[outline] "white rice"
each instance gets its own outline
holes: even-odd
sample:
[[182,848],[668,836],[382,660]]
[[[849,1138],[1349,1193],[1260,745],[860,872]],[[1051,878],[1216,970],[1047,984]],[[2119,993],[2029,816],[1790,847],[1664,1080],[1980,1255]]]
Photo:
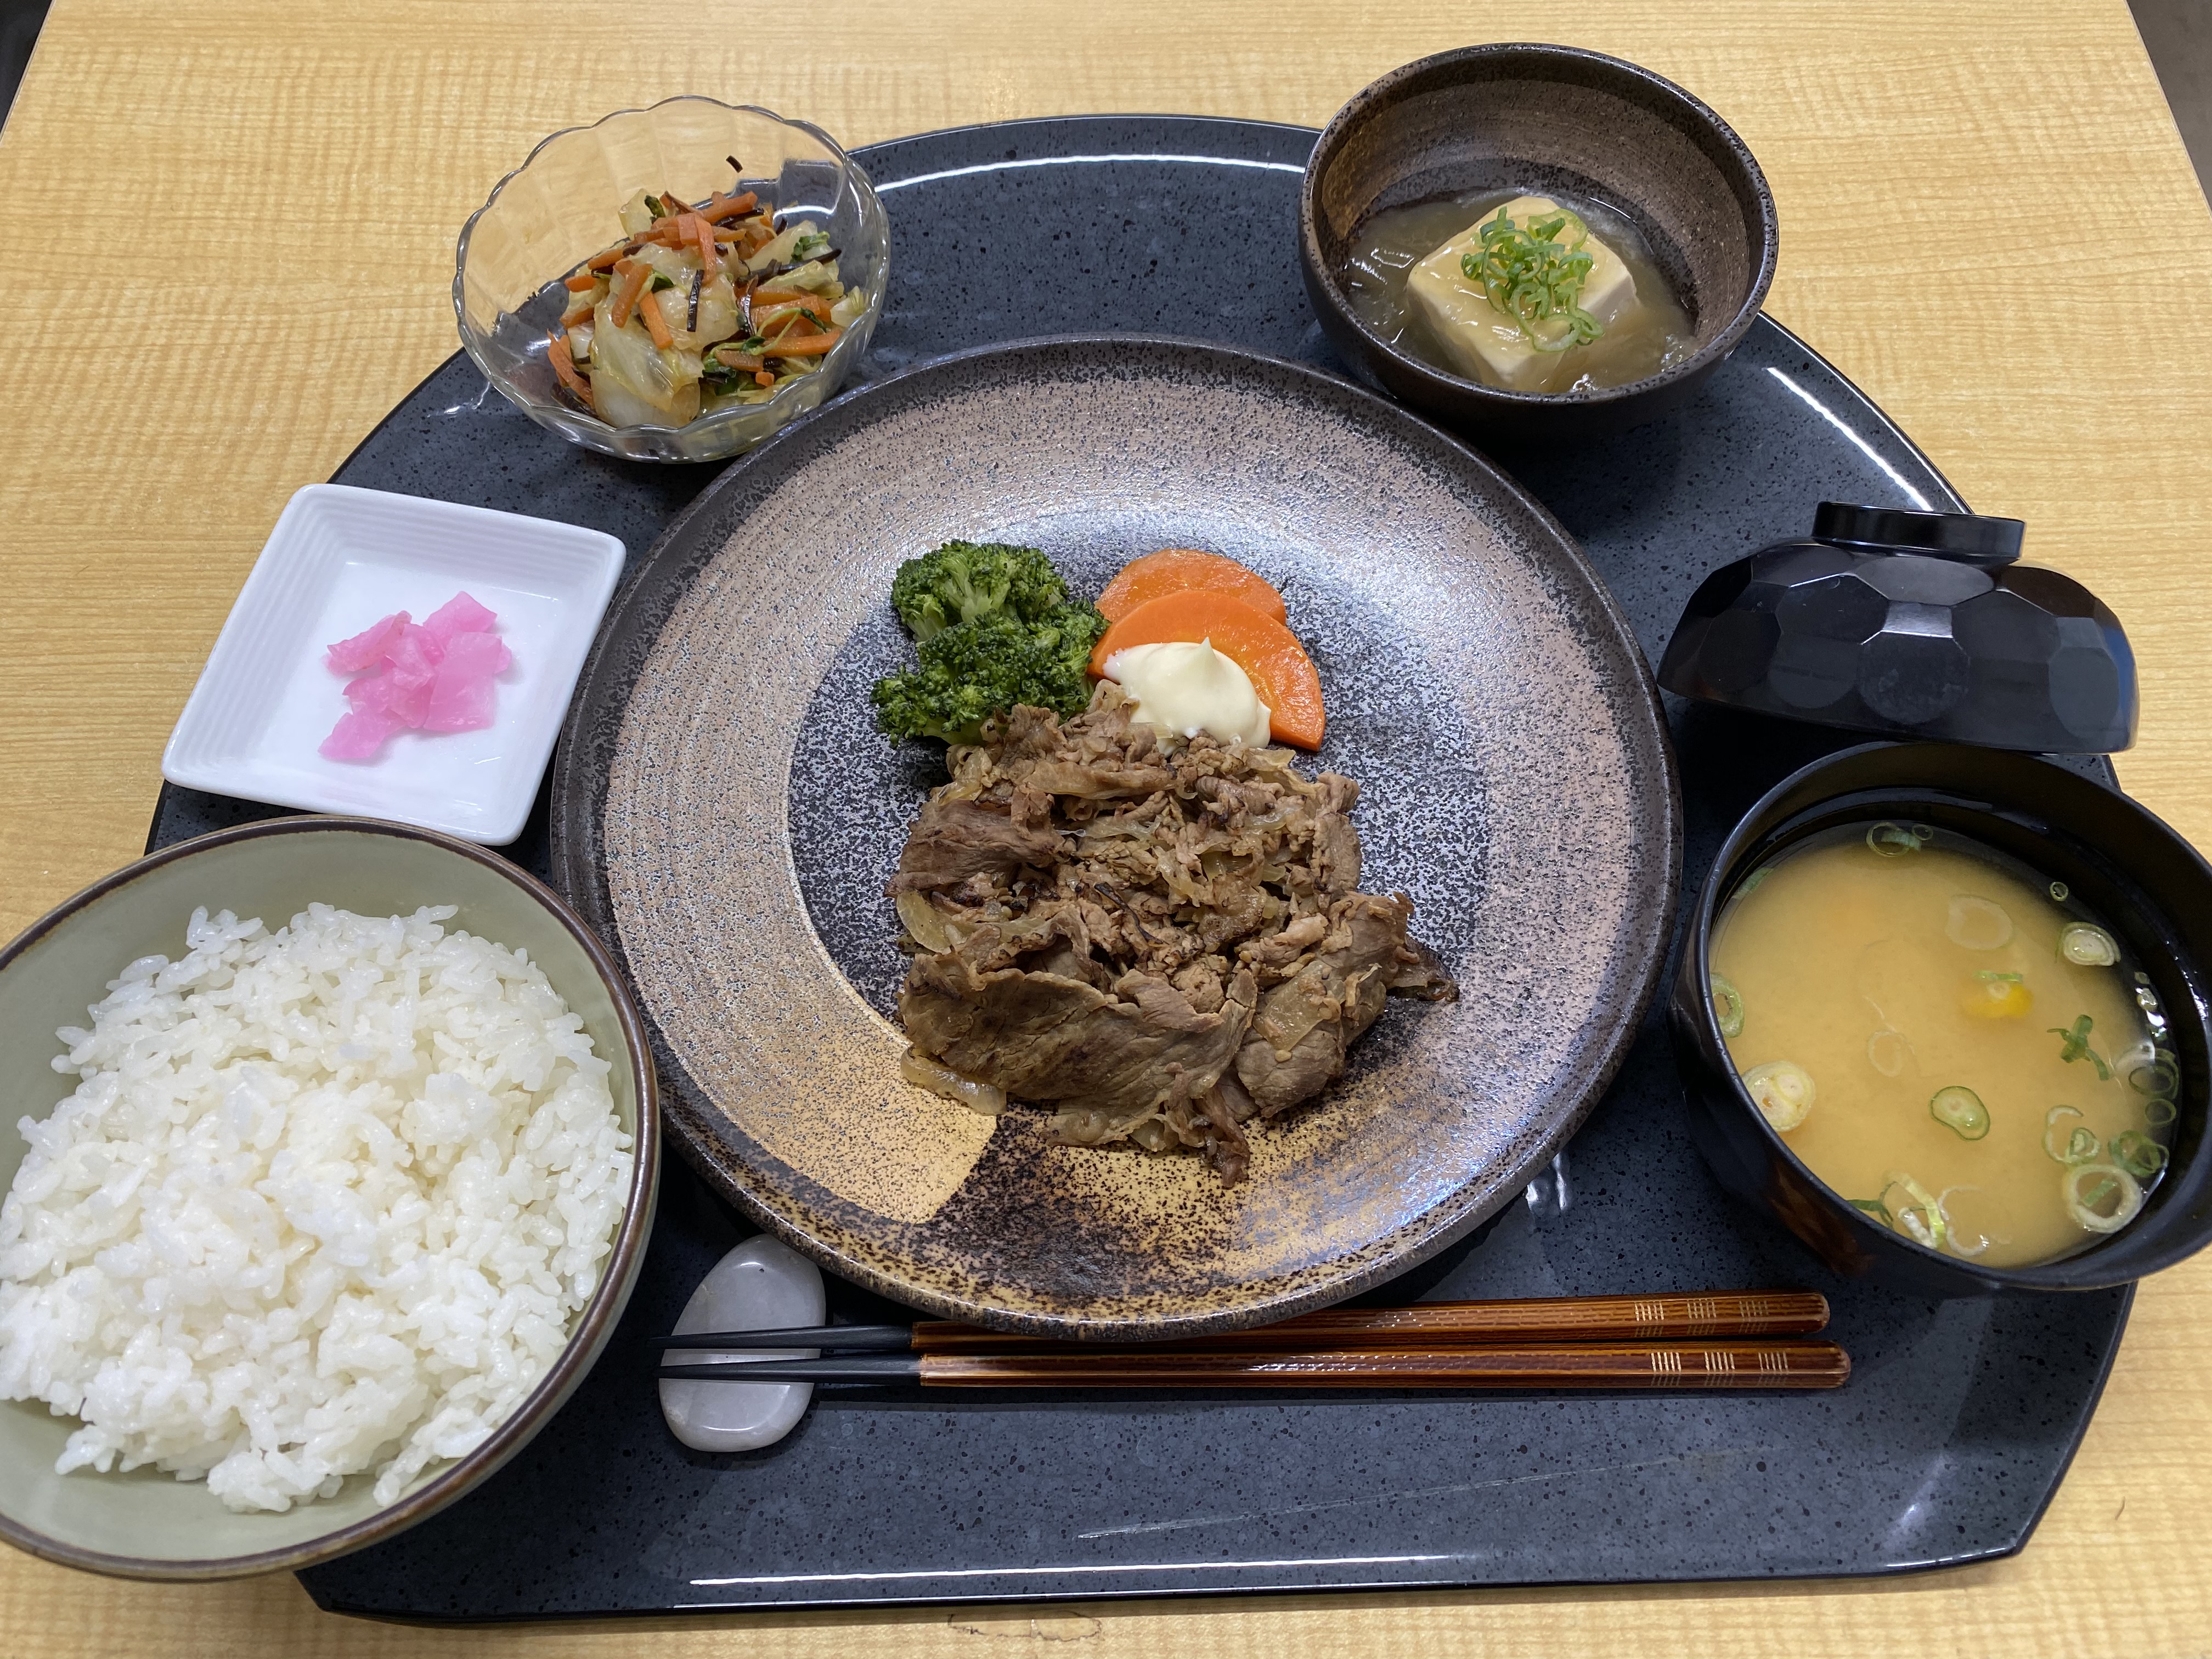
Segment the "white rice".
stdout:
[[544,1377],[599,1279],[623,1206],[633,1160],[591,1039],[539,969],[519,952],[444,927],[453,906],[374,920],[318,904],[272,935],[258,921],[194,911],[182,961],[149,956],[127,967],[53,1066],[82,1079],[46,1121],[21,1120],[30,1149],[0,1210],[0,1398],[40,1400],[83,1424],[70,1436],[57,1470],[155,1466],[208,1486],[233,1510],[276,1510],[337,1493],[344,1476],[374,1470],[377,1501],[391,1503],[424,1468],[478,1446]]

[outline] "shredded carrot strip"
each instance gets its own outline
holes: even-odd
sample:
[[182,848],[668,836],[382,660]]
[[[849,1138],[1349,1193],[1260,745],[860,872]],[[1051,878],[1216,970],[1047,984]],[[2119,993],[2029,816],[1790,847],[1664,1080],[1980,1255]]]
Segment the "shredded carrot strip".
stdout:
[[643,262],[629,261],[616,267],[623,280],[614,294],[611,320],[618,328],[628,321],[652,273],[652,267]]
[[763,357],[793,357],[826,355],[842,337],[844,331],[841,328],[793,339],[787,336],[780,338],[763,351]]
[[826,302],[815,301],[810,307],[782,306],[769,308],[764,314],[756,301],[755,316],[757,331],[770,326],[787,330],[779,338],[795,333],[800,336],[823,331],[828,325],[821,319],[827,317],[830,308]]
[[720,274],[720,262],[711,227],[705,217],[694,215],[690,221],[706,275],[710,280]]
[[711,223],[747,211],[756,206],[757,200],[756,192],[747,191],[739,195],[729,197],[716,195],[697,211]]
[[565,337],[557,332],[549,337],[548,357],[556,374],[564,386],[595,410],[589,382],[576,368]]
[[756,372],[753,377],[757,384],[762,386],[772,386],[775,382],[775,377],[773,374],[763,370]]
[[564,286],[569,292],[575,293],[587,291],[595,286],[599,279],[596,274],[586,271],[574,274],[564,279]]
[[591,272],[604,273],[623,259],[636,246],[634,239],[595,255],[586,262],[586,270]]
[[638,306],[639,313],[656,346],[665,348],[673,344],[673,336],[656,295],[648,292],[641,300]]

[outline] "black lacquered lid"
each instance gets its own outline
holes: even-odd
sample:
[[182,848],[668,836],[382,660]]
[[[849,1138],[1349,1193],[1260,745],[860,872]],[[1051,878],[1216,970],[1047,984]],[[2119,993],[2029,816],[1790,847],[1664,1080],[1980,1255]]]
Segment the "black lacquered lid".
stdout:
[[2023,520],[1981,515],[1866,507],[1826,501],[1817,507],[1812,540],[1885,552],[1920,550],[1978,565],[1996,566],[2014,562],[2021,555],[2026,527]]
[[2138,711],[2133,654],[2117,618],[2087,590],[2057,571],[2017,563],[2025,528],[2021,520],[1827,503],[1820,507],[1812,538],[1775,544],[1712,574],[1692,597],[1662,660],[1661,685],[1684,696],[1833,726],[2045,753],[2107,753],[2133,744]]

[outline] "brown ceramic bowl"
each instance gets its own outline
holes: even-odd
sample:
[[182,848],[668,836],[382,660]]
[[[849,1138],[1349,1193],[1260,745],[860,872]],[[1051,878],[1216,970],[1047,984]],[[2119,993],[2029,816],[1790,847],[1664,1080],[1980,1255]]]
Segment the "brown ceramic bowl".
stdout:
[[[1403,401],[1485,441],[1510,444],[1593,436],[1644,423],[1682,400],[1731,353],[1753,322],[1775,273],[1778,234],[1773,198],[1753,155],[1720,115],[1685,90],[1647,70],[1594,52],[1551,46],[1500,43],[1441,52],[1389,73],[1352,98],[1322,131],[1306,168],[1300,204],[1300,254],[1307,290],[1326,333],[1346,362]],[[1638,227],[1695,328],[1695,349],[1671,368],[1629,386],[1559,394],[1508,391],[1462,377],[1381,337],[1352,308],[1343,275],[1359,227],[1378,210],[1492,191],[1563,191],[1610,207]]]
[[[58,1026],[81,1024],[125,964],[148,954],[180,955],[187,918],[197,906],[282,923],[315,901],[375,915],[410,913],[425,902],[458,905],[453,925],[526,952],[578,1016],[611,1068],[608,1085],[633,1143],[634,1175],[600,1279],[549,1372],[521,1405],[465,1456],[428,1469],[390,1505],[376,1503],[368,1476],[350,1477],[337,1496],[277,1513],[234,1513],[206,1489],[147,1467],[127,1473],[56,1474],[55,1460],[76,1423],[33,1400],[0,1403],[0,1538],[47,1560],[137,1578],[195,1580],[296,1569],[390,1537],[460,1498],[519,1452],[571,1395],[604,1347],[635,1283],[650,1231],[659,1154],[655,1079],[637,1015],[602,946],[556,895],[507,860],[450,836],[377,820],[298,817],[252,823],[189,840],[139,860],[66,901],[0,951],[0,1070],[10,1118],[46,1115],[75,1083],[51,1068]],[[12,1181],[27,1147],[11,1127],[0,1133],[0,1189]]]

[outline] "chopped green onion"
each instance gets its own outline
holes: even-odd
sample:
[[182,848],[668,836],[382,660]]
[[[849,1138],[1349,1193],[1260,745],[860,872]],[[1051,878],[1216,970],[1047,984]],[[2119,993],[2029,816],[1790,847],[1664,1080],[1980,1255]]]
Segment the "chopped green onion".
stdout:
[[[1970,1259],[1985,1253],[1993,1241],[1990,1236],[1962,1218],[1954,1205],[1954,1194],[1981,1194],[1985,1201],[1989,1197],[1979,1186],[1961,1185],[1948,1188],[1936,1196],[1936,1207],[1949,1229],[1948,1248],[1956,1255]],[[1971,1206],[1970,1213],[1976,1213],[1994,1220],[2006,1213],[2002,1206],[1982,1202]],[[1970,1246],[1966,1241],[1970,1231],[1975,1241]]]
[[2054,881],[2050,884],[2049,890],[2051,897],[2056,902],[2063,903],[2070,896],[2070,890],[2066,884],[2061,881]]
[[2107,1146],[2112,1161],[2140,1180],[2147,1180],[2154,1176],[2166,1165],[2168,1156],[2166,1147],[2137,1131],[2128,1130],[2113,1138]]
[[2071,1028],[2047,1028],[2051,1034],[2061,1036],[2062,1041],[2062,1061],[2068,1063],[2086,1058],[2092,1062],[2100,1080],[2109,1080],[2112,1074],[2110,1067],[2089,1044],[2088,1038],[2094,1024],[2091,1015],[2084,1013],[2078,1017]]
[[1865,836],[1866,844],[1878,857],[1893,858],[1921,850],[1922,840],[1911,829],[1884,820],[1871,826]]
[[1775,1060],[1758,1066],[1742,1074],[1743,1085],[1768,1124],[1778,1132],[1787,1132],[1801,1125],[1814,1105],[1817,1090],[1812,1078],[1802,1068],[1788,1060]]
[[2066,927],[2059,935],[2057,944],[2059,954],[2067,961],[2076,965],[2101,967],[2115,965],[2119,960],[2118,948],[2113,938],[2102,928],[2087,923],[2078,923]]
[[2166,1098],[2178,1095],[2180,1079],[2178,1056],[2172,1051],[2152,1046],[2149,1058],[2128,1069],[2124,1060],[2133,1058],[2142,1050],[2132,1050],[2122,1061],[2129,1085],[2137,1092],[2155,1098]]
[[1766,878],[1771,872],[1770,868],[1763,867],[1753,872],[1742,883],[1737,890],[1739,895],[1747,895],[1757,889]]
[[2103,1235],[2117,1231],[2140,1212],[2144,1199],[2142,1188],[2134,1176],[2115,1164],[2087,1164],[2068,1170],[2062,1176],[2061,1196],[2069,1216],[2086,1230]]
[[1710,991],[1715,1016],[1723,1036],[1732,1038],[1741,1035],[1744,1023],[1744,1005],[1740,991],[1724,976],[1716,973],[1711,976]]
[[2154,1038],[2163,1038],[2166,1033],[2166,1023],[2156,994],[2149,986],[2146,975],[2138,974],[2136,977],[2138,982],[2135,989],[2136,1000]]
[[1978,1140],[1988,1135],[1991,1119],[1988,1109],[1976,1091],[1960,1085],[1950,1085],[1937,1091],[1929,1101],[1929,1115],[1967,1140]]
[[1867,1214],[1886,1226],[1893,1225],[1893,1218],[1887,1206],[1880,1200],[1846,1200],[1851,1206]]
[[2160,1097],[2152,1099],[2146,1103],[2144,1113],[2146,1121],[2154,1128],[2166,1127],[2174,1122],[2178,1117],[2178,1109],[2172,1100]]
[[2084,1116],[2078,1109],[2067,1104],[2052,1107],[2046,1115],[2046,1127],[2043,1138],[2043,1145],[2047,1155],[2058,1163],[2069,1166],[2082,1164],[2095,1158],[2100,1149],[2097,1136],[2079,1122],[2072,1128],[2063,1148],[2055,1143],[2053,1137],[2060,1130],[2060,1116],[2067,1114],[2078,1120]]
[[[1949,1238],[1948,1222],[1940,1201],[1909,1174],[1893,1171],[1887,1176],[1881,1199],[1892,1213],[1898,1229],[1925,1247],[1939,1250],[1944,1248]],[[1900,1189],[1911,1201],[1900,1205],[1889,1202],[1892,1188]]]
[[[1537,352],[1553,353],[1590,343],[1604,333],[1604,325],[1578,305],[1581,292],[1596,258],[1584,248],[1589,231],[1578,216],[1562,210],[1541,216],[1533,213],[1519,226],[1502,205],[1496,218],[1480,226],[1480,248],[1465,252],[1461,261],[1463,276],[1482,288],[1494,310],[1516,320],[1527,341]],[[1557,240],[1571,223],[1574,229],[1571,244]],[[1557,328],[1539,332],[1539,325],[1557,323]]]
[[1999,970],[1980,970],[1978,974],[1978,978],[1985,981],[2002,981],[2014,983],[2022,983],[2024,977],[2021,973]]

